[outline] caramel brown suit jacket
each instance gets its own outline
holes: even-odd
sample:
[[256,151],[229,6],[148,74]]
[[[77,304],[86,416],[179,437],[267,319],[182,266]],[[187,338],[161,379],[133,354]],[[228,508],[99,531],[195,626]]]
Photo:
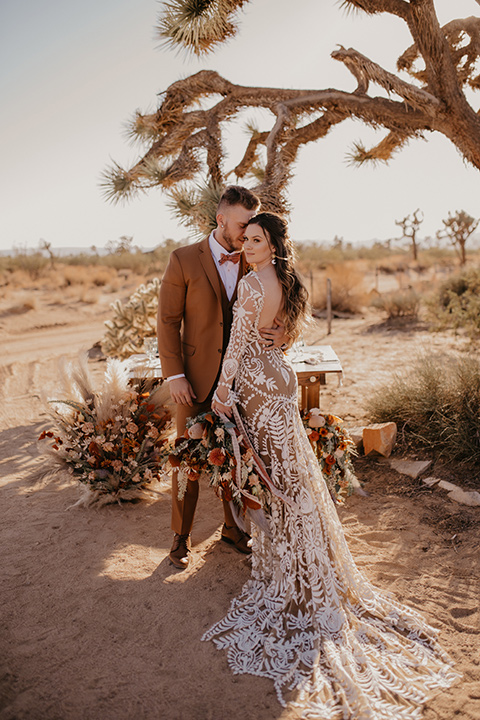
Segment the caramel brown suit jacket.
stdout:
[[[172,251],[160,288],[158,320],[158,343],[163,377],[169,377],[183,373],[192,385],[198,403],[203,402],[213,390],[220,371],[230,327],[224,327],[224,310],[226,295],[209,246],[208,237],[200,242]],[[239,270],[239,280],[245,272],[245,261],[242,253]]]

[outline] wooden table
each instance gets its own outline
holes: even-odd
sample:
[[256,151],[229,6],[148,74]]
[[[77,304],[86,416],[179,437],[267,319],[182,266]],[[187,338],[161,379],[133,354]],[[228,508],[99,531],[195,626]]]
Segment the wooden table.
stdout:
[[[326,384],[326,374],[337,374],[340,382],[343,370],[339,359],[331,346],[327,345],[320,346],[295,346],[287,352],[287,356],[292,364],[297,376],[298,382],[301,389],[301,396],[300,409],[309,409],[320,406],[320,388]],[[154,361],[149,361],[145,354],[135,354],[128,359],[130,369],[129,373],[132,380],[147,377],[153,379],[158,379],[162,378],[161,364],[158,358]]]
[[343,370],[339,359],[331,346],[327,345],[317,346],[295,346],[287,352],[287,356],[290,360],[296,373],[301,392],[300,408],[308,410],[314,407],[320,407],[320,388],[326,384],[326,375],[332,373],[336,373],[340,383],[343,374]]

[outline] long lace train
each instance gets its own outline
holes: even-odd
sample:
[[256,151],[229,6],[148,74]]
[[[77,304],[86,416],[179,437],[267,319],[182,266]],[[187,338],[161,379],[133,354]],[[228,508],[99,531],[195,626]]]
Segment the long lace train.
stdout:
[[258,321],[265,293],[257,275],[253,273],[240,282],[230,341],[218,387],[226,387],[237,404],[252,444],[264,462],[274,484],[288,497],[289,503],[272,496],[268,516],[270,534],[253,529],[252,574],[226,616],[202,636],[226,651],[231,671],[272,678],[280,703],[298,708],[304,718],[327,720],[394,720],[420,718],[422,703],[438,689],[448,687],[458,677],[436,638],[436,632],[416,613],[375,588],[359,571],[348,549],[337,513],[305,433],[298,410],[296,378],[292,368],[280,350],[265,350],[258,340]]

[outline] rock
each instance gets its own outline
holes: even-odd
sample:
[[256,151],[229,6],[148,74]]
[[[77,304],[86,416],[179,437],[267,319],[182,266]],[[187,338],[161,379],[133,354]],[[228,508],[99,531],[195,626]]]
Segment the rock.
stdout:
[[346,428],[347,432],[348,432],[349,436],[355,444],[358,451],[362,450],[363,444],[363,434],[364,426],[358,426],[356,427]]
[[465,505],[472,506],[480,506],[480,493],[476,491],[465,491],[458,487],[456,489],[448,493],[448,497],[452,500],[456,502]]
[[438,486],[443,489],[450,491],[454,491],[458,489],[459,490],[460,488],[456,485],[447,481],[441,479],[438,485]]
[[379,423],[368,426],[363,429],[363,443],[365,456],[371,452],[374,451],[385,457],[389,457],[395,443],[397,432],[397,426],[393,421],[386,423]]
[[439,478],[431,477],[425,477],[427,478],[423,478],[422,481],[423,483],[430,487],[440,482],[440,479]]
[[100,341],[97,341],[87,352],[87,357],[90,362],[98,361],[102,361],[106,360],[106,357],[102,350]]
[[417,461],[397,459],[390,460],[390,466],[399,473],[407,475],[415,479],[419,477],[424,472],[425,472],[432,462],[431,460],[421,461]]

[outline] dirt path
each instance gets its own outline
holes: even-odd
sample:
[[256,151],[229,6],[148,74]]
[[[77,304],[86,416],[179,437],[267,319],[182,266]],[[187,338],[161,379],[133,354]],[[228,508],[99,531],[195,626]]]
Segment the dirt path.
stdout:
[[[201,633],[224,613],[250,572],[242,557],[220,542],[221,505],[209,491],[203,487],[194,532],[194,563],[186,572],[179,573],[168,563],[170,488],[160,486],[156,501],[90,510],[71,507],[78,497],[78,488],[67,481],[63,484],[34,485],[32,479],[41,464],[35,440],[47,424],[39,397],[43,390],[55,389],[57,357],[65,352],[70,357],[100,338],[103,318],[75,317],[74,325],[66,309],[62,326],[13,332],[4,326],[0,368],[1,409],[0,420],[1,566],[0,643],[0,720],[226,720],[237,715],[244,720],[294,720],[295,715],[281,708],[269,680],[230,674],[224,655],[208,643],[200,643]],[[426,708],[425,720],[474,720],[480,718],[480,674],[478,650],[480,630],[478,509],[456,506],[435,491],[420,490],[379,461],[358,460],[357,471],[369,493],[367,497],[353,496],[340,513],[353,555],[362,571],[378,586],[421,611],[440,632],[443,644],[465,676],[458,686],[437,696]],[[335,323],[329,340],[345,365],[344,387],[330,383],[322,395],[322,406],[357,423],[364,415],[362,402],[370,387],[420,345],[444,347],[447,340],[420,330],[404,333],[376,329],[375,317]],[[314,339],[325,341],[324,329],[319,325]]]

